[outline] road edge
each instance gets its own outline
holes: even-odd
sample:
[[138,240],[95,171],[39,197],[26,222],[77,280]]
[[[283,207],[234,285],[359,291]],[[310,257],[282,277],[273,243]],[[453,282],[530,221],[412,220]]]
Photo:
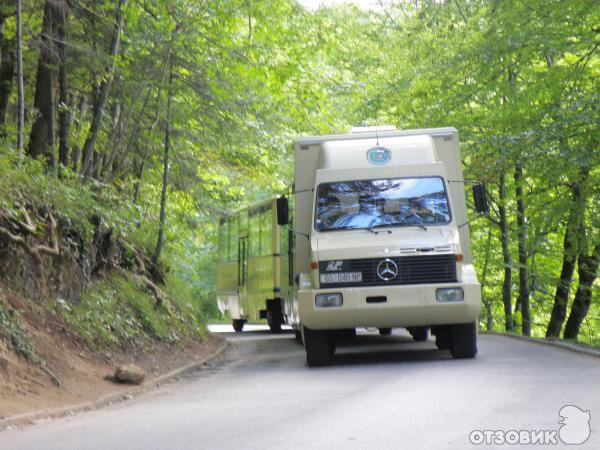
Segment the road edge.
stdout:
[[141,385],[124,389],[124,390],[104,395],[96,399],[82,403],[54,409],[38,411],[29,413],[21,414],[0,419],[0,432],[10,429],[18,428],[44,421],[67,416],[72,416],[78,413],[97,410],[110,405],[130,400],[134,398],[153,391],[160,387],[164,384],[181,376],[197,370],[203,365],[218,357],[231,345],[226,339],[219,348],[210,354],[202,358],[191,363],[173,370],[150,380]]
[[589,356],[600,358],[600,350],[585,346],[563,341],[556,339],[535,338],[526,336],[519,335],[514,333],[507,333],[491,331],[482,331],[479,333],[486,335],[501,336],[548,346]]

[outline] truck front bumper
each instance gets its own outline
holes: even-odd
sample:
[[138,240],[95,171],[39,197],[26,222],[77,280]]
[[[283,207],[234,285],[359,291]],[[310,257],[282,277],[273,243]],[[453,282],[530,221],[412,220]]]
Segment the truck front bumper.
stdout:
[[[298,291],[298,304],[301,323],[311,329],[338,329],[364,327],[394,327],[425,326],[473,322],[478,319],[481,307],[481,289],[478,283],[458,283],[422,285],[405,285],[319,289],[307,289]],[[453,302],[439,303],[436,298],[436,290],[442,288],[458,288],[463,288],[465,300]],[[316,307],[315,302],[315,295],[327,293],[342,293],[344,303],[338,307]],[[375,300],[380,302],[370,303]],[[386,301],[382,301],[384,296]]]

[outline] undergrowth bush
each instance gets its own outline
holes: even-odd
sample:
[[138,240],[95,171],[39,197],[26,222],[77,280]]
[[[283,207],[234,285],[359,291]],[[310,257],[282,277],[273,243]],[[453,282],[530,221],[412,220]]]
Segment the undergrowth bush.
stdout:
[[203,338],[206,332],[203,324],[199,303],[186,292],[185,288],[168,278],[165,288],[170,297],[160,308],[156,309],[154,297],[132,277],[131,279],[114,274],[96,283],[84,292],[80,303],[62,312],[70,326],[91,345],[99,348],[113,346],[126,347],[134,343],[136,339],[145,337],[154,339],[170,344],[175,344],[185,337]]

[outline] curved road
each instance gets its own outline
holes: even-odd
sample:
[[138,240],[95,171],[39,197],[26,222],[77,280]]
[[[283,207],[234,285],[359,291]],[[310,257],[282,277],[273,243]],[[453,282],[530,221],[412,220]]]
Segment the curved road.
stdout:
[[[498,336],[480,336],[478,357],[474,360],[452,360],[447,352],[437,351],[432,342],[414,343],[399,329],[391,337],[381,337],[374,332],[362,331],[354,342],[338,349],[334,366],[309,370],[305,365],[303,349],[290,333],[272,336],[262,326],[250,327],[242,334],[230,333],[230,326],[214,326],[213,331],[224,333],[233,345],[220,362],[146,396],[101,410],[36,425],[23,430],[8,431],[0,434],[0,449],[55,449],[59,450],[112,449],[357,449],[518,448],[521,445],[473,445],[468,441],[472,431],[477,430],[474,439],[481,438],[486,430],[547,430],[549,448],[600,448],[600,359],[553,348]],[[558,432],[559,411],[565,404],[591,411],[591,435],[583,445],[563,445]],[[577,439],[589,429],[585,418],[571,417],[570,432],[563,435],[568,439]]]

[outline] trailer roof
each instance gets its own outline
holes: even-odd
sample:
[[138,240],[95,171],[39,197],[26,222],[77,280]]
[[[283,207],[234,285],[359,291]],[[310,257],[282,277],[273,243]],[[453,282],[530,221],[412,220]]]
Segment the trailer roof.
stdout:
[[449,137],[459,133],[455,127],[444,127],[442,128],[434,128],[403,130],[379,131],[373,131],[333,135],[311,136],[298,137],[295,141],[296,144],[302,146],[307,146],[320,144],[328,141],[351,140],[375,138],[381,138],[405,136],[416,135],[428,135],[434,137]]

